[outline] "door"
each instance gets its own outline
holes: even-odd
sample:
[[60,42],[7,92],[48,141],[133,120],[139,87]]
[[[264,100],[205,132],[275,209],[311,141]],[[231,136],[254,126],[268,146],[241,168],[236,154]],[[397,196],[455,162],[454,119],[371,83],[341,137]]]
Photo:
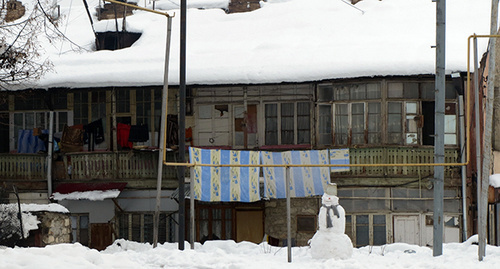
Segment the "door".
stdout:
[[263,210],[237,210],[236,213],[236,242],[247,241],[255,243],[261,243],[263,239],[264,234],[263,219]]
[[107,246],[111,245],[113,241],[112,236],[112,229],[110,224],[106,223],[93,223],[95,224],[91,224],[91,248],[93,248],[99,250],[104,250]]
[[398,242],[412,244],[419,245],[420,243],[419,217],[416,215],[411,216],[394,216],[394,243]]

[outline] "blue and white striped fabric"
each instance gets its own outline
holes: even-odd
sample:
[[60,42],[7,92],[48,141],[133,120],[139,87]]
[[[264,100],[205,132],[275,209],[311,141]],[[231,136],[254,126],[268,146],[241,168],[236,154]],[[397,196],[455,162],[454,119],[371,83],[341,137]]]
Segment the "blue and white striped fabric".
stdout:
[[[220,167],[194,166],[194,177],[191,181],[194,189],[194,199],[205,201],[230,202],[252,202],[260,200],[259,179],[259,167]],[[213,150],[190,147],[189,151],[191,163],[206,164],[259,164],[260,152],[254,151]]]
[[[346,149],[329,149],[330,164],[348,164],[350,163],[349,156],[349,150],[348,148]],[[330,171],[333,172],[341,172],[350,171],[350,168],[346,166],[347,167],[330,167]]]
[[[322,195],[324,187],[330,182],[329,167],[292,167],[290,173],[290,178],[291,182],[290,193],[290,197],[304,197],[316,195]],[[328,164],[328,150],[311,150],[309,151],[297,151],[275,152],[269,152],[263,151],[261,155],[262,163],[266,165],[291,164]],[[286,172],[284,167],[264,167],[265,197],[272,198],[286,198],[286,178],[285,180]]]

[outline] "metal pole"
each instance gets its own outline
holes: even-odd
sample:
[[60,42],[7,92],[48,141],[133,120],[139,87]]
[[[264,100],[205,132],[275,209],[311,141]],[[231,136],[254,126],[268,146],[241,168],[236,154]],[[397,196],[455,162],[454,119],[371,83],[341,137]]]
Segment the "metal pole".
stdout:
[[291,239],[291,208],[290,187],[290,167],[286,165],[286,197],[287,217],[287,248],[288,262],[290,263],[292,262],[291,245],[292,244]]
[[[180,156],[179,161],[183,164],[185,161],[185,134],[186,94],[186,0],[181,0],[180,13],[181,11],[180,36],[180,72],[179,79],[180,83],[179,92],[179,143],[179,154]],[[179,172],[179,235],[178,246],[179,250],[184,250],[185,226],[185,213],[184,180],[184,166],[179,166],[178,170]]]
[[54,126],[53,128],[54,122],[54,111],[51,110],[49,113],[49,129],[48,146],[47,153],[48,151],[47,162],[47,186],[48,196],[50,199],[50,197],[52,193],[52,173],[53,153],[53,136]]
[[[461,170],[462,198],[462,231],[463,235],[462,237],[462,241],[467,241],[467,232],[468,228],[467,221],[468,219],[467,214],[468,210],[466,201],[467,197],[466,178],[466,166],[461,166]],[[464,101],[463,96],[459,96],[459,108],[460,140],[461,158],[461,162],[464,162],[466,157],[465,154],[468,154],[464,151],[465,143],[465,131],[464,108]],[[470,93],[465,93],[468,94]]]
[[167,22],[166,45],[165,57],[164,70],[164,81],[162,97],[162,109],[160,125],[160,141],[158,157],[157,187],[156,202],[155,212],[154,217],[153,242],[153,246],[156,248],[158,241],[159,216],[161,201],[162,175],[163,161],[163,156],[165,144],[165,139],[167,116],[168,89],[168,82],[169,60],[170,48],[171,26],[172,18],[167,15]]
[[[489,61],[487,87],[487,96],[485,110],[485,117],[483,155],[481,186],[481,195],[479,201],[481,204],[481,210],[479,220],[479,246],[478,250],[479,254],[479,260],[482,261],[485,254],[487,235],[487,217],[489,178],[491,171],[492,138],[492,124],[495,82],[496,56],[496,38],[491,37],[489,41]],[[495,35],[498,31],[497,27],[498,9],[498,0],[492,0],[490,34]]]
[[[436,72],[435,85],[436,89],[435,98],[435,142],[434,151],[435,149],[434,160],[435,163],[444,163],[444,130],[445,108],[445,38],[446,30],[445,26],[446,18],[446,0],[437,0],[436,19]],[[434,166],[434,197],[433,230],[433,256],[437,256],[442,255],[443,233],[443,204],[444,182],[444,166]]]
[[190,224],[191,230],[190,237],[191,249],[194,249],[195,233],[195,210],[194,191],[194,181],[193,183],[194,175],[194,167],[191,167],[190,170]]

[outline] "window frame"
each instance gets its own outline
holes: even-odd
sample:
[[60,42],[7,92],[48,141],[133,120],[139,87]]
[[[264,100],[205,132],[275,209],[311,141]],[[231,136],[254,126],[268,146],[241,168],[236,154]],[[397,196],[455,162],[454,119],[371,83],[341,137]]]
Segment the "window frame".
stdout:
[[[311,118],[313,114],[312,111],[313,106],[312,102],[298,100],[296,101],[268,102],[265,102],[263,106],[264,114],[263,112],[264,124],[264,146],[287,145],[310,145],[312,142],[312,122]],[[283,122],[282,111],[283,104],[293,104],[293,142],[291,143],[283,144],[283,130],[282,126]],[[269,143],[267,138],[268,128],[267,120],[268,118],[266,108],[269,105],[276,105],[276,123],[277,143]],[[299,103],[308,104],[309,108],[308,111],[309,115],[299,115],[298,107]],[[298,118],[302,116],[308,117],[308,121],[309,125],[308,128],[299,129],[299,125]],[[308,137],[306,138],[307,142],[299,143],[300,130],[304,131],[309,133]]]
[[[385,226],[385,243],[376,245],[382,245],[390,243],[391,223],[391,218],[390,214],[378,213],[356,213],[354,214],[346,214],[346,234],[350,236],[352,242],[354,247],[371,246],[375,245],[374,242],[375,238],[374,234],[375,234],[374,227],[378,227]],[[368,245],[361,245],[357,243],[357,216],[368,216],[368,223],[362,226],[368,226]],[[374,216],[384,216],[385,221],[384,225],[378,223],[374,223]]]

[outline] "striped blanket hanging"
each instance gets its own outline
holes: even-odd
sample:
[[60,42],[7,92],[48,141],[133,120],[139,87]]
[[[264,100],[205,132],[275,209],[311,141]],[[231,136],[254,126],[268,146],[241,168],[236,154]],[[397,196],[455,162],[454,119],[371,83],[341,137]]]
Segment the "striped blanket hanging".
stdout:
[[[220,202],[252,202],[260,200],[259,179],[260,167],[217,167],[195,166],[191,181],[194,189],[194,199],[203,201]],[[204,149],[189,147],[190,163],[207,164],[259,164],[260,153],[256,151],[215,150]]]
[[[348,164],[350,163],[349,156],[349,149],[329,149],[330,163],[331,164]],[[330,170],[332,172],[343,172],[350,171],[350,168],[346,166],[347,167],[331,167]]]
[[[330,175],[328,167],[292,167],[290,173],[290,178],[291,182],[290,193],[290,197],[304,197],[316,195],[322,195],[324,186],[330,182]],[[307,151],[265,152],[264,150],[261,154],[262,164],[268,165],[285,164],[329,164],[328,150],[309,150]],[[286,198],[285,179],[286,173],[285,168],[281,167],[264,167],[265,197],[270,198]]]

